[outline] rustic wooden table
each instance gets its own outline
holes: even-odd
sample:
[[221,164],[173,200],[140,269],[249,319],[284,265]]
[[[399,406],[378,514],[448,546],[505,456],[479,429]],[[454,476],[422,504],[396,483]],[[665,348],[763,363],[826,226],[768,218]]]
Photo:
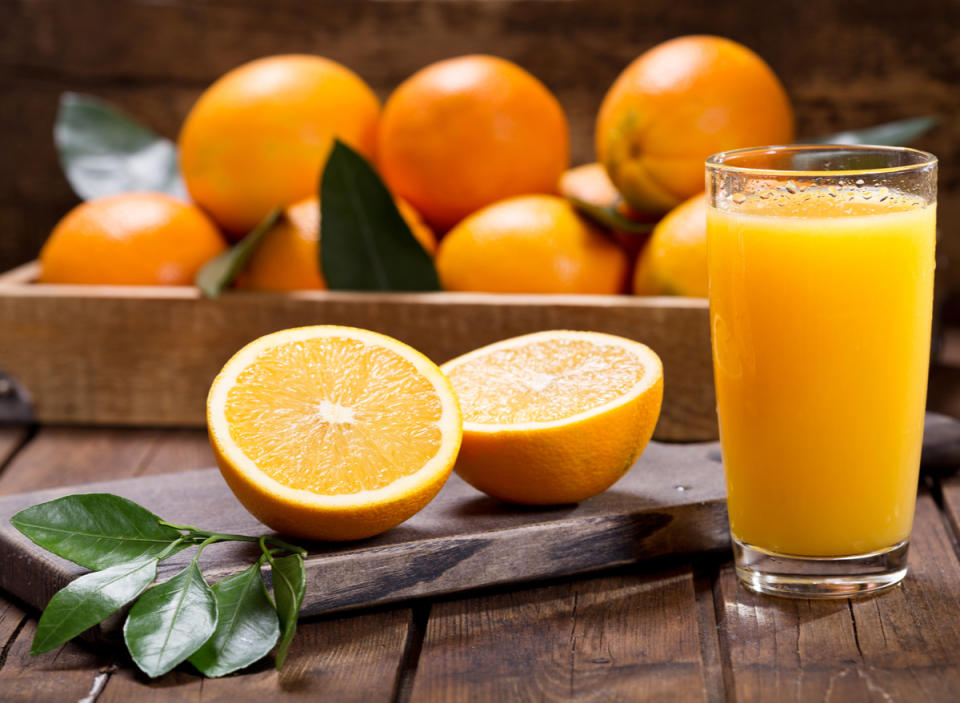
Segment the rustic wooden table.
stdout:
[[[7,701],[141,701],[295,699],[342,701],[684,700],[739,701],[823,700],[956,701],[960,695],[960,476],[927,481],[919,497],[908,579],[886,595],[858,601],[786,601],[755,596],[738,587],[728,555],[673,559],[569,580],[303,621],[283,672],[276,672],[265,662],[246,674],[205,681],[186,666],[154,682],[137,672],[124,652],[72,643],[37,658],[28,655],[38,613],[0,594],[0,699]],[[213,464],[204,432],[191,430],[16,428],[0,428],[0,495],[102,479],[181,471]]]

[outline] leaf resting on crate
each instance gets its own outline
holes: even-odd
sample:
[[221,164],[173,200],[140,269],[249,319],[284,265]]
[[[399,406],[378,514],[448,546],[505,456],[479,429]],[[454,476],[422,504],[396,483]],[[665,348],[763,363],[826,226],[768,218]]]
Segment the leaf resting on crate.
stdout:
[[376,172],[365,159],[339,140],[336,139],[322,176],[320,190],[321,218],[321,250],[320,265],[327,284],[331,290],[427,291],[440,289],[439,280],[431,258],[415,238],[399,211],[392,196]]

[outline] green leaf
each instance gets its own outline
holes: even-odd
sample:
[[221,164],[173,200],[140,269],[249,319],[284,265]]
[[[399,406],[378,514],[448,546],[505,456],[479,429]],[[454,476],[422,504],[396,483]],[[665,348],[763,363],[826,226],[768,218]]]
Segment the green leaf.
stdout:
[[217,610],[213,592],[206,583],[195,560],[186,568],[168,581],[150,589],[133,605],[124,626],[124,639],[134,661],[149,677],[156,677],[168,672],[200,648],[214,633],[217,623]]
[[568,196],[569,202],[582,214],[604,227],[626,234],[650,234],[657,223],[641,223],[626,217],[618,211],[615,204],[608,206],[602,206],[586,202],[580,199]]
[[176,147],[171,141],[159,136],[105,101],[90,96],[67,92],[62,95],[54,129],[54,137],[62,168],[75,193],[84,200],[131,191],[159,191],[184,199],[188,196],[179,172]]
[[427,291],[440,289],[439,280],[431,258],[415,238],[400,213],[391,195],[375,171],[366,160],[341,141],[336,140],[322,175],[320,192],[322,253],[320,259],[323,275],[330,289],[337,290]]
[[217,627],[212,637],[188,659],[192,664],[207,677],[219,677],[250,665],[268,654],[276,643],[280,634],[278,616],[270,599],[260,572],[260,562],[211,586],[217,605]]
[[280,215],[281,209],[275,208],[246,236],[232,247],[205,264],[198,272],[195,278],[195,283],[208,298],[217,298],[233,281],[246,264],[266,233],[273,227]]
[[31,654],[36,655],[54,649],[98,623],[140,595],[154,581],[158,561],[154,557],[134,561],[83,575],[73,581],[54,595],[41,615],[31,648]]
[[160,524],[158,517],[133,501],[114,495],[93,493],[71,495],[24,509],[13,516],[10,521],[19,531],[41,547],[86,568],[98,570],[126,563],[144,557],[157,557],[182,535],[178,530]]
[[855,145],[860,144],[898,146],[906,146],[931,129],[939,123],[939,117],[934,115],[905,119],[858,130],[846,131],[811,139],[802,140],[796,143],[803,144],[834,144]]
[[300,609],[306,590],[306,575],[302,555],[296,554],[276,559],[268,554],[268,560],[271,566],[273,590],[282,633],[275,664],[277,671],[283,666],[290,644],[295,634]]

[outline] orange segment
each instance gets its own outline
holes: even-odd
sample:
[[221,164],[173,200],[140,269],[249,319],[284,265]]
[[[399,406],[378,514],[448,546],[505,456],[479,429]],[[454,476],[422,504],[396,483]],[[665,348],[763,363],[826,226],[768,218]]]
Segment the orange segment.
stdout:
[[442,365],[458,395],[463,411],[463,442],[455,469],[465,481],[494,497],[513,502],[529,504],[555,504],[582,501],[608,488],[633,465],[652,435],[660,411],[663,385],[662,365],[658,356],[645,345],[619,337],[593,332],[551,331],[527,335],[489,345]]
[[458,404],[448,381],[432,362],[415,350],[391,338],[368,331],[336,326],[318,326],[286,330],[262,337],[242,349],[226,365],[212,385],[208,400],[208,422],[214,451],[227,483],[249,511],[270,527],[287,534],[317,539],[353,539],[374,535],[405,520],[429,502],[448,477],[460,443],[461,423]]
[[640,360],[631,350],[613,345],[598,346],[596,341],[579,338],[552,338],[548,337],[522,345],[496,349],[464,361],[457,366],[453,375],[463,408],[464,421],[486,425],[508,423],[547,422],[565,419],[600,406],[624,395],[635,385],[645,370]]

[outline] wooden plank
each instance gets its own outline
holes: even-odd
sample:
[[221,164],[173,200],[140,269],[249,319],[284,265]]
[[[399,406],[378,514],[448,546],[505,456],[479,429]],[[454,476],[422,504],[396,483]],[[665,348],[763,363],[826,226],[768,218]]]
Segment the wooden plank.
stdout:
[[140,466],[146,461],[162,433],[158,430],[116,429],[85,430],[77,428],[43,428],[14,458],[0,476],[0,495],[135,475]]
[[273,700],[279,695],[300,700],[326,700],[347,703],[391,700],[402,660],[411,614],[407,609],[330,620],[309,620],[301,622],[284,668],[278,673],[269,660],[253,666],[242,675],[204,681],[187,665],[153,683],[127,665],[112,675],[97,703],[122,703],[201,699],[206,703],[234,703],[238,701]]
[[700,299],[567,295],[548,296],[460,293],[388,294],[311,291],[283,294],[232,292],[217,300],[206,300],[194,288],[49,285],[6,287],[0,293],[0,366],[30,389],[38,422],[204,427],[206,393],[213,378],[231,354],[252,339],[281,328],[321,323],[350,325],[376,330],[407,342],[439,363],[484,344],[525,333],[547,329],[586,329],[617,334],[644,342],[656,350],[663,360],[667,390],[655,438],[667,440],[703,440],[717,437],[707,301]]
[[136,475],[147,476],[179,472],[214,466],[215,462],[206,430],[185,429],[165,431],[153,446],[153,450],[139,468]]
[[705,680],[699,642],[697,608],[692,574],[688,567],[657,575],[635,574],[587,580],[472,599],[443,602],[432,606],[413,686],[411,701],[502,701],[525,700],[564,701],[579,700],[632,701],[668,700],[705,701]]
[[926,701],[955,701],[960,685],[960,628],[955,615],[960,596],[960,566],[935,504],[927,493],[920,494],[911,547],[910,572],[903,584],[884,594],[861,600],[822,601],[788,600],[754,595],[738,585],[731,566],[723,569],[717,585],[720,608],[721,641],[725,644],[725,665],[730,669],[734,700],[869,700],[906,701],[921,698]]
[[73,644],[68,644],[56,650],[37,657],[31,657],[29,650],[36,628],[36,621],[32,618],[27,621],[7,649],[7,657],[0,671],[0,689],[4,700],[23,702],[34,701],[41,703],[52,701],[78,701],[88,695],[99,671],[112,663],[109,654]]
[[10,458],[21,446],[27,435],[27,430],[22,427],[12,427],[0,426],[0,467],[3,467]]
[[[373,539],[344,544],[312,543],[307,561],[307,592],[302,612],[310,614],[436,595],[491,585],[560,576],[646,560],[665,554],[714,550],[728,546],[722,470],[716,458],[717,444],[670,445],[652,442],[632,470],[611,489],[578,505],[523,509],[487,498],[453,475],[435,500],[407,522]],[[259,534],[269,531],[239,505],[215,469],[83,485],[85,491],[106,491],[129,497],[172,522],[193,524],[232,533]],[[84,570],[36,547],[7,522],[18,509],[78,490],[74,487],[15,495],[0,499],[0,560],[18,567],[0,571],[0,586],[37,607]],[[205,549],[200,564],[214,577],[242,569],[257,552],[255,545],[230,543]],[[192,556],[186,551],[163,563],[161,577],[181,569]]]

